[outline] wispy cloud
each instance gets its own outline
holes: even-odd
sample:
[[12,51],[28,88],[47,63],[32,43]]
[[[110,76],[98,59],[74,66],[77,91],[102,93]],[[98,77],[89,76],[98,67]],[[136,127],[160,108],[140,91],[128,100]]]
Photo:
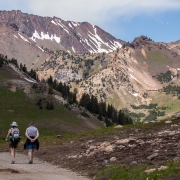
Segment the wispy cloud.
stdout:
[[155,21],[158,23],[163,24],[167,24],[165,25],[170,24],[168,23],[170,22],[166,21],[161,20],[163,19],[155,18]]

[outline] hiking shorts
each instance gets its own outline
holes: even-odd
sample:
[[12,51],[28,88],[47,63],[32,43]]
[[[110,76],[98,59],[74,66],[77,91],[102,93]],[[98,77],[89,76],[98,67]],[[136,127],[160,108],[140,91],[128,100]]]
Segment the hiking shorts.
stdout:
[[26,150],[29,150],[36,149],[36,144],[30,144],[26,145]]
[[15,143],[11,141],[9,141],[9,148],[17,148],[18,144],[19,143]]

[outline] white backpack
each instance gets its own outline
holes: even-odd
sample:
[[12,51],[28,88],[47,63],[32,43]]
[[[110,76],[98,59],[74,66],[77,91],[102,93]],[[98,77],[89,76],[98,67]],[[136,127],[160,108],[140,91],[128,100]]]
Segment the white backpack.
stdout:
[[12,136],[11,141],[15,143],[18,143],[20,140],[20,136],[19,131],[16,127],[15,130],[13,127],[12,129],[12,133],[11,131]]

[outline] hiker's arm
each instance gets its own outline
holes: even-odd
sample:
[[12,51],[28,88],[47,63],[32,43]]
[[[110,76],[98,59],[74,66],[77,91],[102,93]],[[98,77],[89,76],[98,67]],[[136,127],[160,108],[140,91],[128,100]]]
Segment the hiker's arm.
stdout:
[[28,135],[28,133],[26,129],[25,136],[28,138],[26,139],[32,140]]
[[7,141],[10,135],[11,131],[11,128],[10,130],[9,128],[8,133],[5,140]]
[[39,135],[39,131],[37,129],[37,134],[35,138],[30,141],[33,142],[37,139],[38,139]]
[[35,138],[36,139],[38,139],[39,135],[39,131],[37,129],[37,134]]

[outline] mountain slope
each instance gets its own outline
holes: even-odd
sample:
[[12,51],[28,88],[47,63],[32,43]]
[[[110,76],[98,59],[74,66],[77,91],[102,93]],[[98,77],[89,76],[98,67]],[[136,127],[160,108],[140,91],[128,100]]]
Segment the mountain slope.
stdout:
[[[37,83],[38,88],[34,89],[32,86],[34,82],[28,77],[23,75],[22,73],[18,71],[13,69],[9,66],[4,65],[3,67],[0,67],[0,115],[1,113],[0,120],[0,137],[3,137],[7,133],[6,130],[13,121],[17,121],[20,127],[21,132],[23,132],[30,122],[34,121],[40,130],[42,135],[53,135],[71,133],[77,132],[81,132],[93,129],[98,129],[104,126],[100,121],[90,114],[88,118],[81,115],[81,111],[75,106],[71,108],[72,110],[67,109],[62,105],[63,101],[60,93],[55,92],[54,96],[47,93],[48,89],[49,88],[45,85]],[[48,102],[53,102],[53,110],[47,110],[46,106]],[[42,108],[37,106],[37,102],[41,99],[43,100]]]
[[5,23],[0,23],[0,42],[1,44],[0,49],[0,53],[4,55],[6,55],[10,58],[14,58],[18,59],[18,63],[26,64],[26,65],[30,70],[31,68],[35,69],[49,56],[48,53],[43,52],[35,43],[24,34],[21,32],[14,30],[9,24]]
[[176,77],[179,72],[180,66],[179,67],[180,55],[175,56],[170,50],[158,43],[155,43],[142,36],[143,37],[138,38],[130,45],[125,48],[118,49],[112,53],[104,54],[84,54],[86,55],[75,54],[71,56],[67,53],[59,52],[50,58],[44,63],[42,65],[38,72],[40,79],[47,79],[50,75],[58,81],[66,82],[75,80],[81,81],[78,87],[79,92],[84,91],[91,94],[93,90],[94,95],[101,97],[105,94],[111,96],[114,90],[118,91],[123,89],[130,92],[134,96],[139,97],[137,96],[143,97],[144,93],[151,90],[157,90],[163,86],[152,76],[158,75],[156,74],[164,73],[170,70],[172,74]]
[[[103,53],[95,54],[75,54],[71,55],[62,51],[57,52],[43,63],[37,73],[41,80],[49,78],[51,76],[58,81],[71,83],[72,91],[77,91],[77,98],[79,101],[83,93],[87,93],[96,96],[99,101],[105,101],[118,109],[125,108],[136,113],[141,113],[141,110],[133,109],[132,105],[138,106],[143,104],[147,105],[153,102],[155,102],[154,97],[158,98],[161,94],[163,86],[167,86],[169,84],[158,81],[158,77],[164,76],[170,72],[168,76],[170,83],[172,82],[179,81],[180,60],[180,56],[175,54],[164,45],[160,43],[155,43],[144,36],[135,39],[131,44],[127,44],[113,52],[107,54]],[[175,96],[174,102],[178,101],[178,96]],[[147,115],[149,114],[148,110],[142,111]],[[163,101],[163,103],[158,102],[162,106],[167,102]],[[177,112],[177,108],[175,108],[173,112]],[[165,98],[165,94],[162,96]]]
[[[52,52],[58,50],[62,50],[66,51],[70,53],[84,53],[91,52],[89,53],[104,52],[110,52],[121,46],[124,42],[115,38],[114,37],[97,26],[92,25],[87,22],[83,22],[63,21],[62,19],[55,17],[43,17],[30,14],[23,13],[20,11],[0,11],[0,29],[4,29],[2,30],[0,39],[2,43],[4,40],[7,44],[1,47],[1,52],[17,59],[21,62],[23,57],[17,54],[22,54],[21,48],[25,49],[24,50],[24,55],[26,52],[25,50],[26,48],[28,53],[31,47],[31,53],[39,57],[43,56],[45,58],[42,54],[48,51]],[[37,54],[37,51],[30,46],[35,46],[39,50],[39,54]],[[22,45],[20,44],[19,40],[27,42]],[[11,45],[14,48],[10,48],[8,52],[7,48]],[[37,59],[38,58],[33,57],[35,64]],[[7,32],[11,36],[9,37],[6,36]],[[31,65],[27,63],[28,67]],[[31,54],[27,54],[28,57]]]

